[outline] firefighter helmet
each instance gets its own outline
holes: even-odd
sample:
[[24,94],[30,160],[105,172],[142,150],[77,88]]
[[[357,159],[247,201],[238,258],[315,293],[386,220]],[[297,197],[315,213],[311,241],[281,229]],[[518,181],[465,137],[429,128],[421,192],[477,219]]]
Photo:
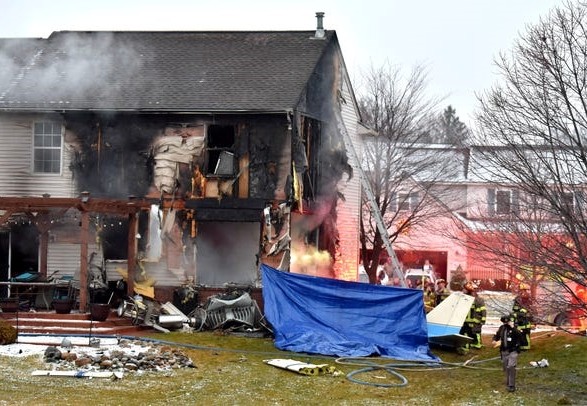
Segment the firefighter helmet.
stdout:
[[468,291],[469,292],[473,292],[478,288],[476,284],[474,282],[470,281],[469,281],[464,284],[464,289]]
[[520,282],[519,289],[522,290],[529,290],[530,288],[529,284],[522,282],[521,284]]

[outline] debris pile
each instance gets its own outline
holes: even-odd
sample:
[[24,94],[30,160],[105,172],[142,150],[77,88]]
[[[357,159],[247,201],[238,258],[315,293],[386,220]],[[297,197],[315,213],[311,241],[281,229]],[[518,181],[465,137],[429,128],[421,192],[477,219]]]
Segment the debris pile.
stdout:
[[120,345],[115,349],[86,348],[69,349],[52,346],[47,347],[44,354],[44,362],[57,364],[54,369],[59,370],[92,370],[133,372],[134,371],[165,371],[182,368],[192,368],[196,366],[189,357],[179,350],[166,345],[152,345],[146,346],[131,340],[121,340]]

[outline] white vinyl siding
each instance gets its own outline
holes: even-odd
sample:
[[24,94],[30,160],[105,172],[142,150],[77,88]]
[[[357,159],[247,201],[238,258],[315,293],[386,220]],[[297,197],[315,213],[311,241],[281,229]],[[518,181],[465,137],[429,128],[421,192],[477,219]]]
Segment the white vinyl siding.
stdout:
[[3,196],[40,196],[46,192],[53,197],[76,197],[77,193],[72,174],[69,168],[73,154],[73,146],[66,141],[62,141],[61,166],[61,173],[51,173],[37,174],[33,173],[33,122],[42,121],[40,116],[29,114],[0,114],[0,163],[0,191]]
[[[341,236],[345,236],[340,240],[339,253],[345,253],[338,258],[334,265],[337,278],[342,279],[356,281],[358,277],[360,243],[359,238],[359,221],[361,210],[361,187],[359,169],[360,163],[349,154],[349,163],[353,168],[354,177],[345,182],[343,193],[346,199],[337,201],[337,228]],[[341,104],[341,113],[344,125],[358,156],[362,156],[362,144],[358,135],[358,124],[359,118],[353,102],[350,85],[345,74],[341,86],[341,96],[345,102]]]
[[[71,276],[79,282],[80,262],[81,247],[80,244],[68,243],[50,243],[48,247],[47,266],[47,273],[50,274],[56,271],[60,271],[55,276],[55,278],[66,276]],[[102,261],[101,249],[95,244],[90,243],[88,246],[88,255],[94,251],[98,255],[94,257],[94,263],[99,265]]]

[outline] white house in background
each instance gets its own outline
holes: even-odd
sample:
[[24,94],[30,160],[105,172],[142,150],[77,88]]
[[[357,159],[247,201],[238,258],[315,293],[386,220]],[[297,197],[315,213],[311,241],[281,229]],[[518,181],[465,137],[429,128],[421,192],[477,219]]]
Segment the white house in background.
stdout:
[[[508,280],[516,275],[517,271],[516,265],[501,261],[488,259],[488,255],[471,248],[471,241],[487,232],[492,225],[499,224],[500,219],[510,219],[512,214],[524,216],[524,196],[516,185],[496,176],[501,172],[493,167],[484,157],[488,147],[474,146],[466,148],[441,145],[419,145],[412,148],[417,148],[421,156],[429,154],[438,158],[442,161],[451,163],[441,175],[434,178],[435,185],[431,190],[440,190],[440,193],[432,193],[435,198],[427,201],[427,210],[434,206],[433,214],[423,223],[411,227],[399,236],[394,243],[394,250],[405,268],[421,268],[427,259],[431,262],[438,276],[451,280],[451,273],[461,268],[470,279],[497,279]],[[402,221],[401,211],[408,213],[412,205],[418,204],[416,200],[421,196],[414,187],[414,182],[426,182],[430,177],[414,174],[406,188],[411,194],[410,199],[405,200],[398,191],[398,201],[404,201],[403,206],[398,202],[399,214],[398,221]],[[585,205],[584,192],[575,186],[571,190],[560,197],[577,210],[583,210]],[[551,223],[550,229],[554,232],[558,231],[555,218],[545,219]]]

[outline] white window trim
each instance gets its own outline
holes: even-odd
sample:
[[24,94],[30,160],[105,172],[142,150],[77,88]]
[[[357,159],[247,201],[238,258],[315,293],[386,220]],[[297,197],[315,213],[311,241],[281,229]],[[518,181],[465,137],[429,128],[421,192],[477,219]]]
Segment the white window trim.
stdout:
[[[413,212],[416,208],[420,200],[420,196],[419,192],[412,191],[410,192],[397,192],[395,195],[395,201],[397,212]],[[417,196],[418,200],[414,206],[414,196]],[[402,204],[406,206],[405,209]]]
[[[30,169],[32,174],[36,176],[60,176],[63,174],[63,170],[64,136],[64,125],[57,120],[45,119],[47,120],[37,120],[33,121],[31,133],[31,156]],[[41,123],[46,123],[49,122],[60,126],[60,134],[61,138],[60,147],[60,155],[59,172],[43,172],[35,171],[35,152],[38,148],[35,147],[35,128],[36,124]]]

